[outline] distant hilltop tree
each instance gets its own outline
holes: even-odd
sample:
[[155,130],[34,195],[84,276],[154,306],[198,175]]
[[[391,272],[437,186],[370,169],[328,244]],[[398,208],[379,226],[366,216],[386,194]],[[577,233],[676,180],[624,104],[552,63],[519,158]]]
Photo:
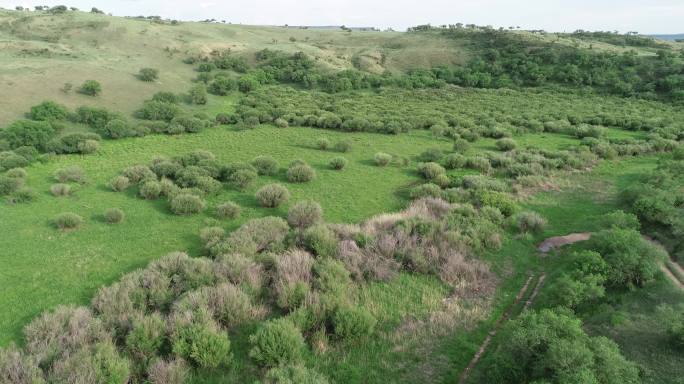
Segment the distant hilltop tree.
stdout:
[[95,7],[94,6],[91,10],[91,13],[102,14],[104,14],[104,11],[102,11]]
[[61,14],[67,12],[68,10],[67,6],[63,5],[59,5],[51,8],[49,8],[48,12],[54,14]]
[[25,8],[21,6],[17,6],[16,5],[15,10],[19,11],[23,11],[24,9]]

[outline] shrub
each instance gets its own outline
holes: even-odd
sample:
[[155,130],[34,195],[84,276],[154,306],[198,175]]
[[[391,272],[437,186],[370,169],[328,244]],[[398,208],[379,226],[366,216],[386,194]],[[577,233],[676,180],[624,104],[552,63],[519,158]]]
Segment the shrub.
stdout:
[[279,206],[284,203],[290,198],[290,194],[286,187],[279,184],[269,184],[264,186],[257,191],[255,196],[257,200],[262,207],[274,208]]
[[195,195],[185,193],[181,193],[171,198],[170,205],[172,212],[178,215],[186,215],[195,214],[200,212],[205,209],[205,204],[203,200],[199,197]]
[[27,158],[18,154],[14,152],[0,152],[0,172],[4,170],[27,166],[31,163]]
[[156,174],[148,167],[144,165],[134,165],[126,168],[122,171],[122,175],[128,179],[132,183],[138,183],[142,181],[149,180],[156,180],[157,178]]
[[456,139],[454,142],[453,147],[454,151],[460,154],[466,153],[469,149],[470,145],[468,141],[463,139]]
[[140,196],[148,200],[154,200],[159,198],[162,192],[162,186],[158,181],[154,180],[148,180],[141,185],[139,192]]
[[49,122],[43,121],[19,120],[11,124],[7,127],[0,131],[0,137],[4,139],[9,144],[10,148],[17,148],[27,146],[31,146],[41,150],[46,149],[48,144],[55,134],[55,130]]
[[190,375],[190,371],[184,360],[180,359],[176,359],[168,361],[162,360],[158,360],[149,367],[147,371],[148,378],[151,384],[184,384]]
[[110,181],[109,186],[113,191],[118,192],[124,191],[126,189],[130,186],[130,181],[128,177],[124,176],[116,176]]
[[529,211],[517,213],[513,218],[513,223],[516,229],[521,233],[541,233],[545,227],[546,221],[542,216],[535,212]]
[[100,133],[104,136],[112,139],[116,139],[128,137],[133,136],[136,134],[134,129],[125,121],[120,119],[114,119],[108,122],[107,122],[103,129]]
[[338,246],[338,240],[333,231],[325,224],[317,224],[306,229],[303,234],[303,241],[307,248],[319,256],[333,256],[336,254]]
[[18,190],[23,184],[23,179],[9,177],[5,175],[0,175],[0,196],[8,195]]
[[331,159],[329,164],[332,169],[337,170],[341,170],[345,168],[348,162],[347,158],[341,157],[336,157],[332,159]]
[[274,262],[275,274],[273,280],[273,284],[277,298],[277,304],[282,308],[291,310],[300,306],[304,301],[310,290],[311,271],[314,261],[311,255],[305,251],[297,250],[291,250],[275,258]]
[[159,73],[160,72],[156,69],[150,68],[143,68],[139,70],[138,78],[141,80],[147,82],[151,82],[157,80]]
[[441,149],[437,148],[432,148],[427,150],[420,155],[420,160],[424,162],[437,162],[441,160],[443,156],[443,153]]
[[321,150],[326,150],[330,148],[331,144],[330,140],[326,138],[319,138],[316,143],[316,146]]
[[392,155],[385,153],[379,152],[374,155],[374,160],[376,165],[383,167],[388,165],[392,160]]
[[496,141],[496,147],[501,151],[510,151],[516,148],[517,144],[513,139],[509,138],[503,138]]
[[278,171],[278,164],[276,160],[269,156],[258,156],[252,160],[251,164],[256,168],[259,175],[275,175]]
[[252,347],[249,354],[258,364],[268,367],[274,367],[296,362],[300,361],[305,347],[304,339],[301,333],[290,320],[283,318],[264,322],[255,333],[250,336],[250,343]]
[[10,384],[45,384],[43,373],[34,358],[23,353],[14,345],[10,344],[8,348],[0,348],[0,382]]
[[443,192],[440,186],[432,183],[425,183],[427,184],[422,184],[411,189],[410,194],[411,199],[418,199],[426,197],[440,198],[443,196]]
[[125,216],[124,212],[121,210],[117,208],[112,208],[105,211],[104,216],[105,221],[110,224],[115,224],[120,223],[124,220]]
[[240,217],[241,209],[239,205],[233,202],[227,202],[221,204],[216,207],[216,217],[224,219],[234,219]]
[[274,125],[279,128],[288,128],[289,126],[289,125],[288,121],[282,118],[278,118],[274,120]]
[[202,368],[216,368],[229,362],[232,356],[230,350],[230,342],[226,333],[206,325],[192,324],[190,325],[181,327],[172,337],[173,338],[172,347],[174,354],[190,360]]
[[295,183],[301,183],[308,182],[314,179],[316,175],[315,169],[306,164],[302,164],[289,167],[287,173],[287,177],[288,181]]
[[100,147],[100,145],[99,141],[90,139],[86,139],[86,140],[79,142],[77,145],[78,152],[84,154],[90,154],[94,153],[98,151]]
[[345,153],[351,151],[352,147],[352,145],[351,141],[345,140],[341,141],[340,141],[335,144],[335,149],[336,151]]
[[258,175],[257,172],[250,169],[240,169],[231,174],[230,179],[231,183],[238,189],[243,190],[249,187],[256,179]]
[[189,94],[190,99],[193,104],[202,105],[207,104],[207,94],[206,87],[202,84],[197,84],[190,89]]
[[436,163],[432,162],[422,163],[418,165],[418,171],[422,177],[428,180],[434,179],[438,176],[446,173],[446,171],[443,167]]
[[624,229],[632,229],[638,231],[641,225],[637,216],[633,214],[625,212],[621,210],[619,210],[603,215],[601,219],[602,224],[607,227],[612,227]]
[[305,228],[318,223],[322,220],[322,213],[323,215],[321,205],[314,201],[308,200],[298,202],[291,207],[288,212],[288,222],[291,226],[299,228]]
[[21,187],[16,190],[13,194],[11,198],[11,203],[27,203],[32,201],[36,199],[37,195],[35,191],[31,188],[27,187]]
[[82,184],[86,182],[85,174],[82,168],[78,166],[69,166],[65,168],[59,169],[55,172],[55,179],[61,183],[74,182]]
[[154,100],[148,100],[150,101],[145,101],[142,108],[136,111],[136,116],[142,119],[151,120],[159,120],[169,122],[182,113],[182,110],[176,105],[174,103]]
[[377,322],[370,312],[364,308],[349,308],[344,306],[337,309],[333,315],[332,320],[336,337],[343,339],[351,339],[369,335],[372,333]]
[[152,100],[154,101],[173,104],[178,103],[178,98],[174,93],[161,91],[162,92],[158,92],[153,95]]
[[59,183],[60,184],[55,184],[51,186],[50,191],[53,196],[60,197],[66,196],[70,195],[71,191],[71,187],[67,184]]
[[28,175],[28,173],[22,168],[15,168],[8,170],[5,174],[6,177],[18,179],[25,179]]
[[443,164],[445,168],[451,170],[461,168],[465,165],[466,162],[465,157],[459,154],[455,153],[446,156],[443,161]]
[[159,314],[155,313],[154,314],[142,317],[133,322],[132,328],[126,337],[125,342],[126,348],[133,357],[139,361],[147,362],[157,355],[158,355],[165,341],[166,335],[166,324],[163,318]]
[[29,115],[32,120],[43,121],[62,120],[66,119],[68,112],[67,108],[64,106],[56,103],[52,101],[46,101],[42,103],[32,107],[30,111]]
[[101,84],[97,81],[93,80],[86,80],[81,86],[79,90],[82,93],[86,95],[92,96],[96,96],[100,94],[102,92],[102,88]]
[[75,213],[71,213],[67,212],[68,213],[62,213],[55,217],[53,221],[56,227],[62,230],[73,229],[78,228],[83,222],[83,218]]

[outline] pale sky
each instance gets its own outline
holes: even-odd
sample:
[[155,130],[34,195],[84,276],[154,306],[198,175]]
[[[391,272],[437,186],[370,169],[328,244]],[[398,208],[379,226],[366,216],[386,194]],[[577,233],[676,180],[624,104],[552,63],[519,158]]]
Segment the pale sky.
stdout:
[[65,4],[87,10],[94,6],[118,16],[157,15],[167,18],[183,20],[223,19],[236,24],[275,25],[333,25],[391,27],[401,30],[414,25],[430,23],[434,25],[458,23],[499,26],[519,26],[525,29],[543,29],[548,31],[601,30],[637,31],[643,34],[662,34],[684,33],[684,0],[575,0],[571,1],[545,0],[341,0],[334,1],[318,0],[195,0],[64,0],[60,1],[0,0],[0,7],[13,9],[17,5],[25,6]]

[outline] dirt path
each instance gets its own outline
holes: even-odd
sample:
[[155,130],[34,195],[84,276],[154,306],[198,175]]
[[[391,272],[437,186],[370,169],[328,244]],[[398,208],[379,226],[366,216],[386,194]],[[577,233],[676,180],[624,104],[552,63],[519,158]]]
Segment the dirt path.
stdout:
[[592,233],[586,232],[584,233],[575,233],[563,236],[550,237],[540,243],[537,249],[544,254],[554,249],[562,247],[562,246],[572,244],[577,242],[589,240]]
[[683,290],[684,290],[684,281],[679,277],[684,276],[684,269],[676,262],[672,259],[664,246],[657,240],[647,235],[643,235],[643,238],[661,249],[668,255],[668,260],[664,263],[660,264],[659,266],[664,275],[673,282],[673,284]]
[[[664,275],[668,278],[677,286],[681,289],[684,290],[684,285],[674,274],[669,268],[668,265],[664,264],[660,264],[660,268]],[[671,264],[675,264],[673,263],[668,263]]]
[[[502,325],[511,315],[514,309],[520,302],[528,290],[530,284],[534,277],[533,275],[530,275],[523,286],[518,293],[514,301],[497,321],[494,326],[490,331],[478,350],[466,368],[462,373],[457,383],[462,384],[466,383],[469,375],[486,351],[492,340]],[[541,277],[539,281],[543,281]],[[537,286],[540,285],[538,281]]]

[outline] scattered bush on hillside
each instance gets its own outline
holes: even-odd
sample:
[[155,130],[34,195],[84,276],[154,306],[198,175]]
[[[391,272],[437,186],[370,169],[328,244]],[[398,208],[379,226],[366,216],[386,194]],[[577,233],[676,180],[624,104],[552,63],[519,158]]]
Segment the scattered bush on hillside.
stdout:
[[440,165],[436,163],[432,162],[422,163],[418,165],[418,171],[421,176],[427,180],[432,180],[446,173],[446,170]]
[[377,321],[367,309],[363,308],[356,308],[340,307],[335,312],[332,319],[335,335],[342,339],[352,339],[370,335],[373,331]]
[[322,220],[322,216],[323,212],[321,206],[317,202],[309,200],[299,201],[289,208],[287,220],[292,227],[299,228],[305,228],[318,223]]
[[220,204],[216,207],[216,217],[223,219],[237,219],[240,215],[241,209],[239,205],[233,202],[228,202]]
[[259,364],[266,367],[274,367],[286,365],[290,363],[295,363],[301,360],[305,346],[304,339],[301,333],[292,322],[286,319],[277,319],[268,321],[262,324],[254,334],[250,336],[250,343],[252,346],[249,355]]
[[343,157],[336,157],[332,159],[331,159],[329,164],[332,169],[337,170],[341,170],[345,168],[348,163],[347,159]]
[[161,196],[162,192],[162,186],[159,181],[153,180],[148,180],[143,183],[140,187],[139,192],[140,196],[148,200],[153,200],[157,199]]
[[25,179],[29,176],[26,170],[22,168],[12,168],[5,172],[5,176],[10,178],[21,179]]
[[255,196],[259,204],[263,207],[271,208],[275,208],[286,202],[290,198],[290,194],[286,187],[279,184],[268,184],[261,188],[257,191]]
[[172,212],[178,215],[188,215],[195,214],[200,212],[205,209],[205,204],[203,200],[199,197],[195,195],[185,193],[181,193],[170,198],[170,205]]
[[0,175],[0,196],[5,196],[15,192],[24,184],[24,180],[20,178],[15,178],[4,175]]
[[115,224],[120,223],[124,220],[125,216],[124,212],[121,210],[117,208],[112,208],[105,211],[104,216],[105,221],[110,224]]
[[14,204],[21,203],[28,203],[35,200],[37,197],[37,193],[33,189],[29,187],[24,186],[17,189],[11,196],[9,202]]
[[65,120],[68,114],[68,111],[66,107],[55,102],[51,101],[45,101],[33,107],[32,106],[28,116],[33,120],[42,121]]
[[509,138],[503,138],[496,141],[496,147],[501,151],[510,151],[516,148],[517,144],[513,139]]
[[259,175],[275,175],[278,171],[278,164],[276,160],[269,156],[258,156],[252,160],[251,164],[255,167]]
[[336,151],[346,153],[346,152],[350,152],[352,148],[352,144],[351,141],[347,140],[343,140],[336,143],[334,147]]
[[331,144],[330,140],[326,138],[319,138],[316,143],[317,148],[321,150],[327,150],[330,148]]
[[208,100],[207,97],[207,91],[205,86],[201,84],[197,84],[190,89],[189,94],[190,99],[193,104],[202,105],[206,104]]
[[86,178],[85,173],[80,166],[73,165],[65,168],[60,168],[54,173],[54,177],[58,182],[62,183],[73,182],[77,183],[82,184],[86,183]]
[[87,80],[81,85],[80,90],[79,88],[80,93],[90,96],[95,96],[99,95],[102,91],[102,87],[100,83],[98,81],[92,80]]
[[190,375],[190,370],[184,360],[179,358],[167,361],[162,359],[159,359],[150,366],[147,371],[148,378],[151,384],[182,384],[186,383],[187,379]]
[[541,233],[544,229],[546,221],[542,216],[535,212],[529,211],[519,212],[512,218],[514,227],[521,233],[530,233],[537,234]]
[[67,184],[62,183],[58,183],[51,186],[50,189],[51,194],[56,197],[60,197],[69,196],[71,193],[71,186]]
[[9,145],[10,149],[14,149],[22,147],[34,147],[41,151],[47,149],[49,143],[57,132],[49,122],[45,121],[18,120],[11,124],[7,127],[0,131],[0,138],[5,140]]
[[158,79],[159,72],[157,69],[151,68],[141,68],[138,74],[138,78],[141,80],[146,82],[150,82],[154,81]]
[[312,167],[307,164],[295,164],[297,165],[290,166],[287,171],[287,178],[289,182],[296,183],[303,183],[308,182],[312,180],[316,177],[316,172]]
[[275,367],[267,371],[265,376],[264,383],[267,384],[292,384],[296,383],[307,384],[328,384],[329,382],[327,378],[319,373],[300,364],[292,364]]
[[176,330],[172,336],[172,348],[175,355],[191,361],[201,368],[216,368],[223,365],[227,365],[232,359],[232,355],[230,351],[230,343],[227,333],[207,324],[192,324],[183,326]]
[[377,166],[383,167],[388,165],[392,160],[392,155],[380,152],[374,155],[374,161]]
[[109,182],[109,186],[112,190],[116,192],[120,192],[126,190],[130,185],[130,181],[128,177],[119,175],[115,177]]
[[64,230],[71,229],[75,229],[81,226],[83,222],[83,218],[75,213],[71,213],[67,212],[68,213],[63,213],[56,216],[53,220],[54,225],[59,229]]

